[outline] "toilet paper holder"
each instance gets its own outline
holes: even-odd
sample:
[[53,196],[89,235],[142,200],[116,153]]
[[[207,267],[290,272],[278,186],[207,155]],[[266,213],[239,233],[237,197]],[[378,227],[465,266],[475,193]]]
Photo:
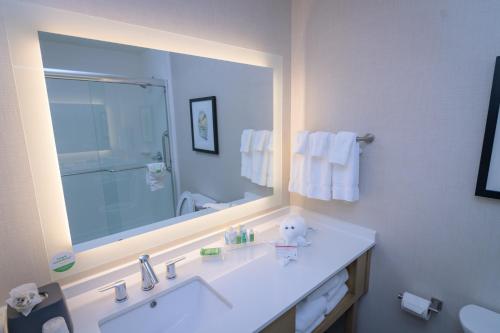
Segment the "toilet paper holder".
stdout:
[[[436,313],[438,313],[441,311],[443,306],[443,302],[440,300],[433,297],[430,298],[431,303],[429,307],[429,311]],[[403,294],[401,293],[399,293],[397,297],[401,300],[403,298]]]

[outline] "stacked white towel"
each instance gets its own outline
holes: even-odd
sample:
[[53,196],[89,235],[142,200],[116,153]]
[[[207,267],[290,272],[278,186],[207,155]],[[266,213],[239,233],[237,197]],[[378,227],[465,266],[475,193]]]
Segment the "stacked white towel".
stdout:
[[334,292],[343,284],[347,281],[349,276],[347,271],[348,270],[344,269],[338,273],[333,277],[331,278],[310,294],[307,298],[310,301],[323,296],[327,297],[328,301],[331,297],[333,292]]
[[296,314],[296,333],[311,333],[324,319],[325,315],[331,312],[345,295],[348,289],[345,283],[349,277],[346,268],[331,278],[318,288],[305,299],[297,305]]
[[240,150],[241,156],[241,176],[250,179],[252,182],[262,186],[272,187],[273,159],[273,136],[271,131],[261,130],[246,129],[242,131]]
[[296,314],[296,332],[299,333],[311,332],[324,318],[324,311],[325,311],[327,302],[326,297],[321,297],[311,301],[306,300],[301,302],[297,305]]
[[311,133],[304,131],[296,134],[294,144],[292,148],[293,153],[289,186],[289,191],[298,193],[309,198],[324,200],[341,200],[352,202],[359,200],[359,145],[356,141],[357,134],[350,132],[340,132],[336,134],[325,132],[315,132]]

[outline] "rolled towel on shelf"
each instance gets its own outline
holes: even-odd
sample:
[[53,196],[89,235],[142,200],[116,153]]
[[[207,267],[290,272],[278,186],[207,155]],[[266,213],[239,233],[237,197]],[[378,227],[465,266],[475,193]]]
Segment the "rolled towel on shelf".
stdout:
[[339,303],[344,297],[347,293],[348,292],[348,288],[346,284],[342,284],[336,293],[332,295],[332,296],[328,301],[326,305],[325,315],[329,314]]
[[306,300],[302,301],[297,305],[296,314],[296,330],[305,332],[317,319],[323,315],[326,308],[327,301],[325,297],[320,297],[310,302]]
[[308,301],[311,301],[323,296],[327,297],[327,300],[331,298],[330,294],[335,292],[340,286],[348,280],[349,275],[347,269],[344,269],[338,273],[324,283],[309,295],[307,298]]

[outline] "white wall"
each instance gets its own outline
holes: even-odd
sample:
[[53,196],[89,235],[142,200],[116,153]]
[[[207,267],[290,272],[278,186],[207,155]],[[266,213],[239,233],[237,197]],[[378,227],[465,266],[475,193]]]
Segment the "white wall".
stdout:
[[[284,118],[285,124],[289,116],[290,20],[291,3],[287,0],[257,0],[253,1],[239,0],[230,1],[220,0],[175,0],[166,2],[154,0],[138,1],[97,1],[35,0],[36,3],[82,13],[183,34],[281,55],[284,57]],[[0,241],[2,252],[0,259],[0,295],[5,298],[9,289],[21,283],[33,281],[40,283],[48,282],[49,278],[42,235],[20,118],[17,108],[17,100],[3,23],[0,20],[0,77],[2,81],[0,88],[0,151],[1,155],[0,170],[1,187],[0,196]],[[288,144],[286,140],[284,153]]]
[[[272,108],[273,98],[272,73],[271,69],[172,53],[171,57],[172,69],[172,84],[175,103],[175,126],[177,133],[177,145],[179,162],[181,191],[199,192],[212,198],[219,202],[229,202],[243,198],[245,192],[251,192],[261,196],[272,195],[272,189],[254,184],[241,176],[240,138],[243,129],[248,128],[259,130],[272,130]],[[192,146],[189,99],[216,95],[219,154],[215,155],[193,151]]]
[[[476,303],[500,312],[500,201],[474,197],[474,193],[496,55],[500,55],[499,1],[403,0],[368,1],[362,0],[294,0],[293,5],[292,79],[293,89],[292,127],[299,128],[302,118],[309,130],[352,130],[360,133],[371,132],[376,135],[376,141],[362,150],[360,183],[361,200],[354,204],[309,200],[293,195],[292,202],[378,231],[377,245],[374,249],[369,294],[360,302],[359,333],[376,333],[459,332],[458,311],[465,304]],[[420,321],[400,311],[396,295],[405,289],[427,297],[433,296],[444,300],[444,310],[429,322]]]

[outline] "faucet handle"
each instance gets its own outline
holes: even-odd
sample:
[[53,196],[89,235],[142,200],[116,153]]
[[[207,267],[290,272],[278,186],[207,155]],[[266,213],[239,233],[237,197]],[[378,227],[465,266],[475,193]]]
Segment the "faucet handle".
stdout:
[[176,269],[175,264],[180,261],[186,259],[186,257],[184,256],[169,261],[165,263],[166,267],[167,277],[167,279],[172,279],[176,278]]
[[126,286],[126,282],[123,280],[119,280],[107,286],[102,287],[98,289],[98,292],[103,292],[114,288],[115,290],[115,301],[119,303],[126,301],[128,297]]

